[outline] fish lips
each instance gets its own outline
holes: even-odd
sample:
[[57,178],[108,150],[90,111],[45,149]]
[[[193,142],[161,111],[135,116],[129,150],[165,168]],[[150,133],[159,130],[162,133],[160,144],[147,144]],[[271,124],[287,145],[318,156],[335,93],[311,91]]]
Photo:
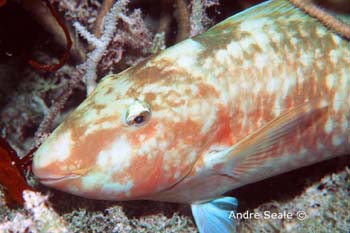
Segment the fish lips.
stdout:
[[54,186],[58,184],[60,184],[69,180],[76,179],[81,177],[81,175],[72,174],[72,175],[57,176],[45,177],[40,177],[39,179],[40,183],[41,183],[48,186]]

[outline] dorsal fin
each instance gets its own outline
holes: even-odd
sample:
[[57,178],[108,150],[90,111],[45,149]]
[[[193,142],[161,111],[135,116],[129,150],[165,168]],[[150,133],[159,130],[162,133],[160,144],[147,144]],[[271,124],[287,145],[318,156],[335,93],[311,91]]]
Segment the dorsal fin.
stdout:
[[[297,11],[301,11],[292,4],[287,1],[288,0],[272,1],[270,0],[254,6],[249,8],[230,17],[209,29],[208,32],[215,34],[216,33],[221,34],[223,29],[228,28],[233,28],[234,31],[235,26],[240,24],[245,21],[259,19],[267,17],[269,18],[274,16],[278,17],[279,16],[283,16],[285,17],[291,14],[293,14]],[[306,16],[306,14],[302,13],[303,14]]]

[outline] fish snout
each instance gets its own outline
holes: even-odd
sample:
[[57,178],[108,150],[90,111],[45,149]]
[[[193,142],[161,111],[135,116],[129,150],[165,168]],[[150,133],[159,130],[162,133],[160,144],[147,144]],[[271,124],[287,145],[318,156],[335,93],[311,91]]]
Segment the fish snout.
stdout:
[[85,173],[87,169],[81,169],[81,165],[78,163],[74,163],[72,158],[73,142],[70,130],[60,133],[54,132],[39,148],[34,154],[33,164],[32,166],[34,175],[40,179],[40,182],[46,185],[52,186],[52,184],[60,183],[69,179],[76,178],[80,176]]

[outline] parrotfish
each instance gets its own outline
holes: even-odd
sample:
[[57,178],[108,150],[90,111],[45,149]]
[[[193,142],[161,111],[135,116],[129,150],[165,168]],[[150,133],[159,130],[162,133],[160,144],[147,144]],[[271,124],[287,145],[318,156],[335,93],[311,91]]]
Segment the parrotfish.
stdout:
[[190,204],[199,232],[234,232],[235,225],[228,215],[237,205],[236,198],[223,195],[232,189],[295,169],[350,152],[350,42],[334,32],[319,21],[303,12],[286,0],[272,0],[257,5],[231,17],[216,25],[203,34],[185,40],[118,74],[112,74],[103,78],[91,95],[52,133],[34,155],[33,171],[43,184],[73,194],[93,199],[114,200],[151,200]]

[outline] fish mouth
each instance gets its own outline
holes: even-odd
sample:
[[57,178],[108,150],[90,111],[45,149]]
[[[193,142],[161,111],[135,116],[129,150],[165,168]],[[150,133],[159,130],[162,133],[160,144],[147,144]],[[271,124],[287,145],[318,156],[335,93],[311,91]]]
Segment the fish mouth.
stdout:
[[44,184],[45,185],[49,185],[56,184],[64,182],[68,180],[75,179],[80,177],[80,175],[73,174],[71,175],[60,176],[54,177],[43,177],[39,178],[40,183]]
[[65,182],[69,180],[72,180],[80,178],[86,174],[91,170],[90,166],[89,168],[85,168],[76,170],[74,171],[70,171],[67,175],[67,173],[63,175],[62,172],[60,175],[59,173],[55,175],[53,174],[49,175],[45,174],[47,175],[38,176],[40,183],[50,186],[60,184]]

